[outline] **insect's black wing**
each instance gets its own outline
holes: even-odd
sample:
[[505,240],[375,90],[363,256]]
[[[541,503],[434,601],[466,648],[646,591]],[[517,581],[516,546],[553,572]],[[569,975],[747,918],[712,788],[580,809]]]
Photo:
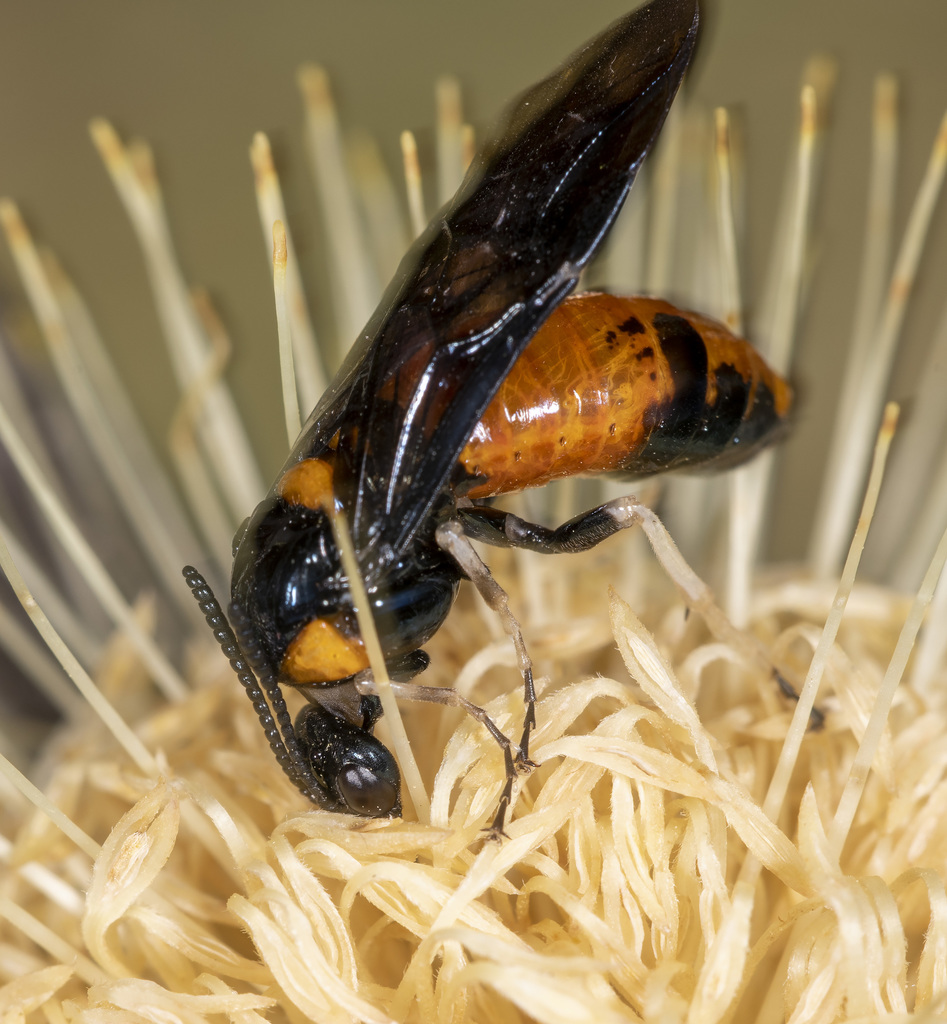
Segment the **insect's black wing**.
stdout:
[[598,249],[663,121],[692,53],[697,27],[697,0],[654,0],[618,21],[571,58],[566,65],[514,102],[493,138],[481,151],[454,200],[436,217],[402,263],[397,276],[334,385],[318,407],[295,454],[300,458],[317,438],[336,437],[340,494],[346,502],[358,550],[372,561],[396,556],[409,542],[442,490],[477,420],[533,334],[575,284],[581,270]]

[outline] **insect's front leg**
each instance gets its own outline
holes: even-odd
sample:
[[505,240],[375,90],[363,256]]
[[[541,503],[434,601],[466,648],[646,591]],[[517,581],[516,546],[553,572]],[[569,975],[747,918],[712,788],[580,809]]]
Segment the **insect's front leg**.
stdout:
[[[504,734],[483,709],[468,700],[452,688],[422,686],[408,682],[391,681],[390,685],[395,696],[400,700],[434,703],[459,708],[484,726],[500,747],[504,754],[505,783],[494,819],[490,826],[485,830],[492,839],[499,839],[506,836],[504,829],[507,811],[512,801],[513,786],[517,773],[516,768],[520,755],[510,739]],[[364,677],[357,679],[355,684],[360,694],[378,694],[374,682],[366,672]]]
[[516,760],[517,766],[525,769],[537,766],[529,758],[528,746],[531,732],[535,726],[535,692],[532,664],[519,623],[509,607],[508,595],[496,581],[488,568],[480,558],[467,535],[464,523],[458,518],[452,518],[439,525],[436,532],[436,539],[439,546],[453,557],[464,573],[473,583],[490,608],[499,615],[507,632],[512,638],[518,662],[524,681],[524,695],[525,711],[523,731]]

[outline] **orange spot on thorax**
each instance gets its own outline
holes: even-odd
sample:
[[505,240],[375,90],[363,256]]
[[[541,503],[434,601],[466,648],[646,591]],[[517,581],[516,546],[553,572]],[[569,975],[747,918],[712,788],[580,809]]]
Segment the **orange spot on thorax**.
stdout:
[[277,486],[278,494],[290,504],[300,505],[314,510],[331,509],[334,500],[333,485],[333,472],[331,464],[324,459],[310,458],[298,462],[283,474]]
[[335,682],[368,668],[368,658],[362,641],[360,637],[340,628],[338,623],[329,619],[316,618],[307,623],[288,646],[281,665],[281,675],[284,680],[298,685]]

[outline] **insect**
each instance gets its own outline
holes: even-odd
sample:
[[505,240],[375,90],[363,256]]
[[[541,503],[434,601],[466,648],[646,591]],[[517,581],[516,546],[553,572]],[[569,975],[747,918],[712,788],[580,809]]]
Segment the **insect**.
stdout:
[[[293,782],[319,806],[373,817],[400,815],[400,777],[394,758],[371,732],[382,712],[327,511],[339,508],[346,517],[388,670],[400,696],[463,705],[481,720],[505,751],[506,781],[491,831],[501,835],[517,769],[529,769],[529,738],[535,724],[535,695],[529,658],[515,619],[506,612],[523,676],[526,717],[518,745],[512,744],[486,715],[450,691],[407,683],[429,663],[422,648],[444,621],[463,578],[471,579],[492,606],[503,612],[506,599],[471,545],[471,539],[551,553],[584,550],[632,523],[620,501],[602,505],[551,531],[489,505],[490,498],[565,475],[596,472],[649,473],[689,464],[733,465],[773,439],[787,419],[791,397],[788,387],[748,345],[712,321],[656,301],[591,294],[567,298],[583,269],[599,248],[661,126],[692,54],[698,21],[697,0],[653,0],[606,29],[559,70],[519,98],[475,161],[454,200],[438,214],[406,257],[374,315],[299,438],[277,482],[236,537],[230,608],[233,632],[196,569],[184,573],[253,700],[277,758]],[[280,685],[296,687],[308,701],[293,724],[283,701]]]

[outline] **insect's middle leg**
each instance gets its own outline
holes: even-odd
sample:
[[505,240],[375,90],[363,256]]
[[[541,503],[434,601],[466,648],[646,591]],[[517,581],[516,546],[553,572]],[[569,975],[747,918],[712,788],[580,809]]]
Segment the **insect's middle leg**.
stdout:
[[528,744],[531,732],[535,726],[535,691],[532,664],[519,623],[510,609],[508,595],[496,581],[473,547],[466,533],[465,525],[457,519],[451,519],[439,525],[436,534],[437,544],[452,556],[468,578],[472,581],[487,604],[500,616],[506,630],[513,640],[518,662],[524,681],[524,702],[526,707],[523,731],[516,759],[517,765],[525,769],[537,766],[529,758]]
[[545,553],[576,552],[587,550],[613,534],[637,522],[637,505],[619,501],[608,503],[574,518],[556,529],[549,529],[498,509],[480,506],[458,507],[453,517],[440,525],[436,535],[438,545],[453,557],[490,607],[500,615],[513,642],[524,679],[525,718],[517,764],[529,767],[528,746],[531,732],[535,727],[535,693],[532,665],[519,624],[509,607],[508,595],[496,581],[471,544],[471,539],[498,546],[520,547]]

